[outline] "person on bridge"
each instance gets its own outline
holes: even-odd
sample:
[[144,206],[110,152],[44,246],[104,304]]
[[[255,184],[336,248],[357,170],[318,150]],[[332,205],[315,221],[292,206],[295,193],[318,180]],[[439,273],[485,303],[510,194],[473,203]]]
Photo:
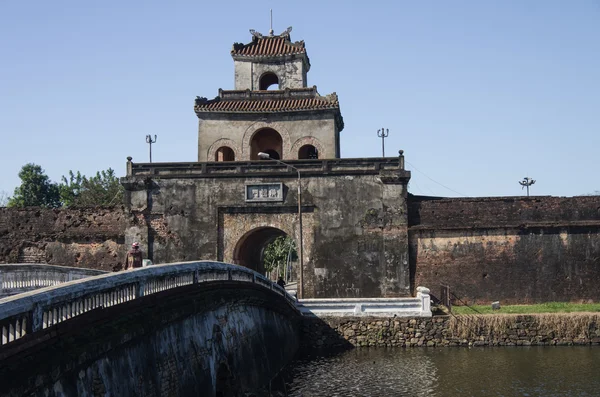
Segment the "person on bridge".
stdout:
[[277,279],[277,283],[280,287],[285,288],[286,283],[285,282],[282,277],[283,276],[279,276],[278,281]]
[[131,250],[129,250],[126,256],[125,265],[125,270],[133,269],[142,267],[143,261],[143,254],[141,250],[140,251],[140,246],[139,242],[133,242]]

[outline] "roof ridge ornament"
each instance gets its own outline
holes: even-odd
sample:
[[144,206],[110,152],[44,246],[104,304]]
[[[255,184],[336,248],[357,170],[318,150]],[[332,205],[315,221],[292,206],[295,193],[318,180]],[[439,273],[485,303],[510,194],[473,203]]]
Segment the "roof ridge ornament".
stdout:
[[284,39],[290,40],[290,34],[292,30],[292,26],[289,26],[286,30],[279,35],[279,37],[286,38]]
[[254,40],[255,39],[259,39],[263,38],[263,36],[262,34],[258,32],[253,29],[250,29],[249,31],[252,35]]
[[[280,34],[276,36],[273,34],[273,30],[272,28],[269,32],[269,36],[267,37],[278,37],[283,38],[289,41],[290,41],[290,34],[292,30],[292,26],[289,26],[285,31]],[[253,37],[253,41],[265,38],[265,36],[259,32],[253,29],[249,29],[249,31]],[[300,42],[295,43],[296,44]]]

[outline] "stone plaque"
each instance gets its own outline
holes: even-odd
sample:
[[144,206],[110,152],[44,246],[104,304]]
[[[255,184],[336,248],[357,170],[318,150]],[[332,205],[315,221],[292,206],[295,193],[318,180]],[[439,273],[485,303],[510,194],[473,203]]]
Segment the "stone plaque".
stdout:
[[263,183],[261,184],[247,184],[245,187],[245,202],[283,202],[283,183]]

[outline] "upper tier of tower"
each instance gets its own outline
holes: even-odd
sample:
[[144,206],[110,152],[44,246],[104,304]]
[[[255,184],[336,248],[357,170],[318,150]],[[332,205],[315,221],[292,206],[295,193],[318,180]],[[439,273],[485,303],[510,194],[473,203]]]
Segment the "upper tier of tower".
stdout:
[[252,91],[275,89],[281,90],[307,87],[307,73],[310,68],[310,63],[305,46],[304,41],[292,42],[290,38],[291,27],[279,35],[272,35],[265,36],[251,29],[252,40],[249,44],[235,43],[231,51],[231,55],[234,61],[235,73],[235,90],[244,90],[248,89]]

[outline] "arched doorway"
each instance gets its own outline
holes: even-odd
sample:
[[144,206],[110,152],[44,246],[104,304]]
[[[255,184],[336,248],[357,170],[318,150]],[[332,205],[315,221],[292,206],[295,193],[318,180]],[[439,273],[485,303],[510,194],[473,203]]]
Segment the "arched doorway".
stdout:
[[[262,274],[266,273],[265,264],[265,250],[269,244],[273,242],[279,237],[287,237],[286,233],[279,229],[274,227],[260,227],[250,231],[240,238],[234,249],[233,262],[236,264],[247,267]],[[289,249],[290,259],[297,259],[295,247],[295,243],[292,241],[290,245],[282,248]],[[287,256],[287,251],[284,255]]]
[[257,131],[253,136],[250,143],[251,153],[250,160],[259,160],[258,153],[263,152],[267,153],[274,159],[281,159],[283,151],[283,141],[281,135],[275,130],[271,128],[264,128]]

